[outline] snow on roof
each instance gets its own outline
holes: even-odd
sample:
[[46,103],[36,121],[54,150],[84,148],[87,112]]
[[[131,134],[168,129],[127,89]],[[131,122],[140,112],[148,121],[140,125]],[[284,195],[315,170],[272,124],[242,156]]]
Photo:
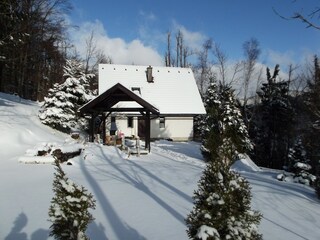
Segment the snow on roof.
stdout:
[[160,67],[156,66],[152,66],[152,71],[153,81],[147,81],[147,76],[146,72],[148,66],[123,65],[105,64],[99,64],[99,94],[101,94],[116,84],[119,83],[159,109],[160,114],[206,114],[201,97],[199,93],[193,73],[190,68]]

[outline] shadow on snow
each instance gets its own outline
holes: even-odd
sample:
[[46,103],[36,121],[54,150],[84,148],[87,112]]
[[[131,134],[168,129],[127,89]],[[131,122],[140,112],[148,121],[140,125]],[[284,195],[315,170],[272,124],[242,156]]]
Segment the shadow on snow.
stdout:
[[[26,240],[28,239],[27,234],[22,230],[27,226],[28,220],[28,219],[25,213],[24,214],[23,212],[18,215],[13,224],[13,226],[10,232],[5,238],[5,240]],[[32,233],[30,240],[43,240],[48,239],[49,235],[49,231],[44,229],[39,229]]]
[[[121,219],[113,208],[110,202],[103,192],[99,185],[89,172],[84,164],[84,160],[80,160],[80,167],[89,183],[93,189],[95,198],[98,200],[103,207],[102,209],[112,228],[117,236],[118,239],[147,239],[142,236],[134,229],[129,226],[121,220]],[[101,238],[102,237],[96,235],[96,231],[90,227],[88,232],[93,239],[108,239],[105,235]],[[99,226],[95,224],[92,228],[100,229],[100,235],[101,235],[101,230],[104,232],[103,226]],[[109,161],[109,159],[105,156]]]
[[[176,219],[183,224],[185,224],[185,217],[152,191],[144,182],[141,174],[148,176],[149,178],[158,183],[186,201],[192,203],[192,197],[183,192],[160,178],[148,170],[133,161],[122,162],[118,163],[109,156],[103,150],[107,146],[96,145],[95,149],[101,151],[93,153],[93,155],[99,156],[102,163],[86,166],[85,162],[82,158],[80,161],[80,167],[86,178],[93,189],[95,197],[102,207],[102,210],[106,218],[108,219],[111,226],[118,239],[147,239],[134,229],[124,222],[114,209],[111,203],[96,180],[97,176],[104,176],[98,180],[100,181],[108,181],[108,178],[129,184],[147,196],[154,201]],[[94,232],[90,225],[88,232],[92,238],[98,239]],[[117,156],[115,158],[123,159],[119,152],[121,150],[115,149]],[[120,165],[125,165],[130,168],[128,170]],[[103,226],[100,225],[99,228],[104,231]],[[102,238],[99,237],[99,239],[107,239],[106,237]],[[95,179],[93,176],[96,172]],[[97,225],[93,228],[99,227]]]

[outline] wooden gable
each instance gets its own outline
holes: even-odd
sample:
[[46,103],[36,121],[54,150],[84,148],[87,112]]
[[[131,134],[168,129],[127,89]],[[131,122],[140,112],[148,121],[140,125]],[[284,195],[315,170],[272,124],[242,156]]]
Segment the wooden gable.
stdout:
[[[79,110],[81,114],[87,114],[101,112],[149,112],[156,115],[159,115],[159,110],[143,99],[119,83],[118,83],[97,97],[80,108]],[[113,107],[118,103],[124,101],[129,101],[138,103],[142,107],[136,107],[132,108],[128,107],[122,108],[124,107]]]

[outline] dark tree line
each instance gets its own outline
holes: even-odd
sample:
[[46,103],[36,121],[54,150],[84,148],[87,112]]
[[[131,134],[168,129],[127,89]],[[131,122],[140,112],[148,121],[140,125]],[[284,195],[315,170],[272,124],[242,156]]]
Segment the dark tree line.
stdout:
[[261,165],[267,167],[281,169],[287,162],[288,150],[291,144],[294,114],[294,110],[291,105],[289,95],[289,81],[281,81],[277,80],[280,69],[278,64],[274,70],[272,75],[269,68],[267,68],[267,82],[262,84],[261,90],[258,93],[261,102],[256,108],[256,113],[254,116],[253,121],[254,129],[250,129],[255,143],[254,159]]
[[2,0],[0,6],[0,91],[10,93],[14,93],[24,98],[36,100],[42,100],[48,89],[56,82],[62,81],[63,67],[66,56],[65,52],[66,42],[65,33],[66,25],[64,16],[71,8],[68,0]]
[[294,173],[297,182],[305,182],[308,184],[317,186],[320,182],[315,182],[315,174],[319,180],[320,140],[320,120],[319,122],[320,98],[319,94],[320,86],[320,69],[317,56],[315,55],[312,70],[309,75],[303,74],[307,81],[307,87],[298,93],[291,91],[289,80],[282,80],[278,77],[280,69],[278,65],[274,68],[273,74],[267,67],[267,82],[263,83],[258,95],[260,102],[255,104],[251,104],[246,110],[249,117],[249,129],[250,137],[254,144],[254,151],[251,152],[252,159],[260,166],[278,169],[283,169]]

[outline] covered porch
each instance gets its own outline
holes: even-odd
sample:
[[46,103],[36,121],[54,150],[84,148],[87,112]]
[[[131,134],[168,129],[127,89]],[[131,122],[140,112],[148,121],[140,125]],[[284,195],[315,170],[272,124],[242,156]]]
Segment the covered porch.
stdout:
[[[150,153],[151,147],[151,129],[150,124],[151,116],[159,116],[159,110],[155,107],[136,94],[119,83],[117,83],[112,87],[107,90],[103,93],[80,108],[79,111],[81,115],[89,115],[90,117],[89,138],[92,143],[94,140],[94,120],[99,116],[101,117],[102,125],[103,126],[102,133],[102,140],[105,145],[106,143],[106,119],[113,113],[138,113],[145,122],[145,147]],[[136,106],[131,106],[124,104],[124,106],[115,106],[121,102],[133,102],[137,103]]]

